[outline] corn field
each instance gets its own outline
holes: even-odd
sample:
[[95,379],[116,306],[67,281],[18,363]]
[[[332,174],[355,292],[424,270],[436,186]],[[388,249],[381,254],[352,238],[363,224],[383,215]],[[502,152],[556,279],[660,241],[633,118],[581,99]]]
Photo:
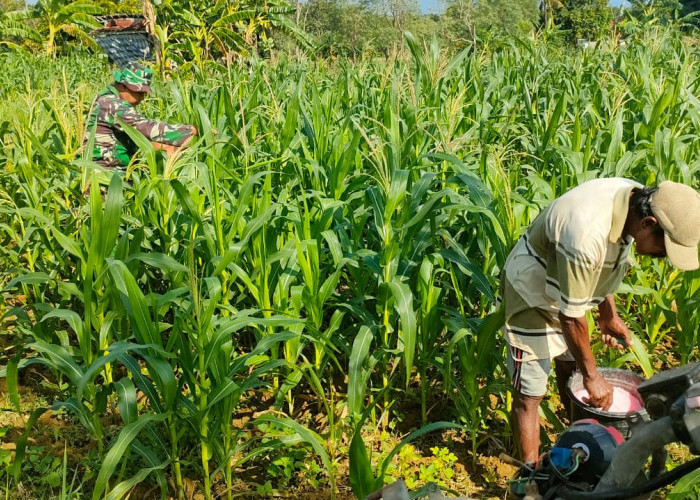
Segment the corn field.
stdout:
[[[237,476],[254,461],[306,445],[323,467],[321,490],[343,497],[350,486],[359,499],[382,485],[391,452],[382,463],[372,460],[362,431],[386,428],[412,404],[421,426],[409,439],[449,425],[466,429],[470,452],[477,453],[494,433],[509,443],[509,391],[498,309],[499,274],[510,249],[543,207],[568,189],[594,177],[625,176],[649,185],[668,179],[699,187],[700,155],[700,50],[675,31],[645,27],[623,48],[612,39],[589,51],[558,50],[537,39],[527,43],[515,40],[455,53],[406,38],[406,52],[384,59],[342,63],[291,59],[225,66],[209,62],[188,73],[161,74],[154,96],[142,105],[145,114],[171,123],[194,123],[201,134],[189,148],[167,157],[134,129],[129,133],[141,150],[125,172],[102,171],[79,154],[91,99],[110,79],[105,63],[94,57],[70,57],[51,61],[1,53],[0,198],[3,370],[11,402],[21,412],[18,384],[22,371],[35,364],[54,381],[56,400],[32,412],[5,479],[9,499],[21,478],[21,461],[32,424],[46,411],[62,412],[82,426],[97,446],[101,464],[89,497],[119,499],[141,481],[157,485],[157,496],[185,498],[185,478],[194,478],[206,498],[233,498]],[[697,360],[700,272],[681,273],[665,262],[640,257],[619,292],[618,308],[633,332],[635,349],[622,355],[599,353],[603,365],[631,367],[649,376],[661,365]],[[295,416],[309,398],[322,421],[302,421]],[[260,410],[241,420],[242,408]]]

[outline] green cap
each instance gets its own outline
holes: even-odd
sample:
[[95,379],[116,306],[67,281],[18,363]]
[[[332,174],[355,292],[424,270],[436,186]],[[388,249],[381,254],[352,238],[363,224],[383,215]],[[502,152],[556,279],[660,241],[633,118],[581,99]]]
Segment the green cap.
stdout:
[[118,70],[113,73],[116,82],[124,84],[129,89],[135,92],[151,93],[152,91],[150,85],[153,74],[153,70],[138,63],[130,63],[122,69]]

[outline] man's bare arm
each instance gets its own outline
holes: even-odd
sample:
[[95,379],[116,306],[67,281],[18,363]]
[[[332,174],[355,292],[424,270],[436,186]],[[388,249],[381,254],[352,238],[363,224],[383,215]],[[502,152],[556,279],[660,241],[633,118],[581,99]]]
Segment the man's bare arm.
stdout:
[[559,312],[559,318],[566,343],[577,364],[583,376],[584,386],[590,395],[588,403],[592,406],[606,410],[612,405],[613,388],[599,373],[591,350],[588,325],[585,316],[576,318],[565,316]]
[[607,296],[603,302],[598,306],[599,314],[599,324],[603,342],[609,347],[621,350],[630,345],[631,345],[631,335],[625,323],[618,315],[613,294]]

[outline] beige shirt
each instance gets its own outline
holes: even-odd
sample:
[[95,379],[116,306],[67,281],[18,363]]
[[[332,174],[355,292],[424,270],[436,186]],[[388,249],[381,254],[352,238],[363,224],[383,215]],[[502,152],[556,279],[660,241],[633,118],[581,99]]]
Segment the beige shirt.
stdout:
[[[570,317],[583,317],[586,312],[599,304],[618,288],[629,267],[629,247],[632,239],[621,237],[628,212],[629,196],[632,190],[643,186],[631,180],[619,178],[603,178],[587,182],[569,191],[554,201],[540,214],[513,248],[506,262],[505,275],[509,286],[505,287],[506,337],[509,344],[526,352],[525,358],[552,358],[567,351],[557,317],[559,312]],[[509,322],[511,318],[517,323],[517,317],[524,318],[528,323],[527,314],[514,315],[535,307],[539,315],[551,318],[546,324],[533,323],[520,325]]]

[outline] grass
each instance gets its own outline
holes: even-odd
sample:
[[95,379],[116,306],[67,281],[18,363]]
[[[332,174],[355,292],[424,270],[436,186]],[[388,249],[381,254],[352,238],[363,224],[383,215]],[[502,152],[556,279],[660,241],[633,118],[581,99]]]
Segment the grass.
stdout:
[[[94,441],[100,466],[90,496],[119,498],[144,479],[156,485],[161,494],[184,498],[193,478],[205,496],[234,494],[236,477],[259,460],[293,455],[293,446],[315,456],[330,492],[346,481],[345,460],[368,460],[350,480],[361,492],[382,481],[361,437],[390,427],[392,421],[419,415],[404,433],[445,420],[464,426],[471,461],[488,450],[495,428],[506,447],[510,438],[507,416],[509,402],[496,304],[499,274],[509,249],[543,206],[571,187],[597,176],[627,176],[649,185],[667,178],[697,186],[700,111],[697,49],[671,30],[653,27],[640,32],[624,49],[604,45],[595,52],[562,53],[537,40],[450,54],[434,45],[422,48],[409,35],[405,57],[348,64],[290,61],[225,67],[209,62],[191,74],[167,75],[156,83],[156,96],[144,103],[144,113],[172,122],[195,124],[202,134],[190,148],[168,159],[133,131],[129,132],[142,151],[122,175],[100,172],[78,154],[90,99],[108,79],[103,63],[87,57],[52,62],[2,55],[7,64],[0,81],[18,82],[31,72],[35,87],[1,85],[8,105],[0,109],[2,263],[7,370],[12,405],[18,374],[30,363],[42,363],[57,391],[52,411],[67,411]],[[619,306],[637,336],[636,352],[614,359],[601,352],[602,362],[651,368],[657,347],[670,344],[682,362],[697,359],[699,274],[675,272],[668,264],[641,259],[621,290]],[[310,396],[325,425],[293,419]],[[239,419],[251,397],[269,402],[245,423]],[[8,468],[7,488],[17,488],[21,469]],[[115,429],[105,424],[105,417],[118,420]]]

